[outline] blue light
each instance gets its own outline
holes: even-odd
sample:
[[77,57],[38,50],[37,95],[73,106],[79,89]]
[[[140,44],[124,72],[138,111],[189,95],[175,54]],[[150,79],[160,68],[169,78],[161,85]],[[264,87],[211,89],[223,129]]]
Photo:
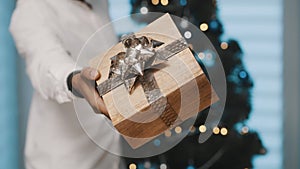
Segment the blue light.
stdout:
[[239,76],[241,79],[245,79],[247,76],[247,72],[243,71],[241,71],[239,72]]
[[195,167],[190,165],[186,168],[189,169],[195,169]]
[[187,4],[187,0],[180,0],[180,5],[182,6],[186,6]]
[[139,169],[143,169],[144,167],[144,165],[140,163],[139,163],[137,168]]
[[160,147],[161,141],[159,139],[155,139],[153,143],[154,143],[154,145],[158,147],[159,145]]
[[216,20],[212,20],[210,23],[210,26],[208,26],[212,29],[217,29],[218,27],[218,22]]

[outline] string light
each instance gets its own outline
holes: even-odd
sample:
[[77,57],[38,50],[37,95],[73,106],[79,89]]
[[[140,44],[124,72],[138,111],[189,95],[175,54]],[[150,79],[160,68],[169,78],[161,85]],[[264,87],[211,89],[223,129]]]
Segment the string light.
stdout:
[[158,5],[159,4],[159,0],[153,0],[151,1],[153,5]]
[[137,169],[137,168],[136,164],[133,163],[129,165],[129,169]]
[[193,133],[197,130],[196,129],[193,125],[190,129],[190,132]]
[[180,23],[180,26],[184,29],[186,29],[188,27],[188,23],[187,19],[182,19]]
[[228,43],[226,42],[222,42],[220,46],[223,50],[226,50],[228,47]]
[[153,143],[154,143],[155,146],[159,147],[161,143],[162,142],[158,139],[155,139]]
[[206,132],[207,129],[205,125],[201,125],[199,128],[199,131],[202,133]]
[[259,152],[259,153],[263,155],[264,154],[268,153],[267,152],[265,148],[261,148]]
[[169,3],[169,1],[167,0],[161,0],[161,3],[163,6],[167,6]]
[[217,56],[215,52],[211,50],[208,49],[208,50],[203,51],[203,54],[198,53],[201,55],[199,56],[203,64],[208,67],[214,66],[216,61]]
[[167,165],[165,164],[161,164],[160,167],[160,169],[167,169]]
[[210,60],[213,58],[212,53],[207,53],[206,56],[207,59]]
[[247,72],[243,70],[239,72],[239,76],[241,79],[245,79],[247,76]]
[[201,51],[198,55],[198,56],[201,60],[205,58],[205,54],[202,52]]
[[190,165],[186,168],[189,169],[195,169],[195,167]]
[[208,30],[208,24],[207,23],[204,23],[200,24],[200,30],[203,31],[203,32]]
[[175,128],[175,132],[178,134],[180,134],[182,132],[182,128],[178,126]]
[[210,28],[214,30],[216,30],[218,27],[218,22],[216,20],[212,20],[209,25]]
[[151,164],[150,161],[146,161],[144,164],[144,168],[151,168]]
[[146,7],[141,7],[140,9],[140,13],[145,14],[149,13],[148,12],[148,8]]
[[248,133],[249,132],[249,128],[246,126],[245,126],[241,129],[241,133],[244,134]]
[[214,135],[215,134],[219,134],[220,130],[218,127],[214,127],[213,130]]
[[164,134],[165,134],[166,137],[171,137],[172,133],[170,130],[166,130]]
[[187,4],[187,0],[180,0],[180,5],[182,6],[186,6]]
[[221,135],[225,136],[226,135],[228,134],[228,130],[225,128],[221,128],[221,132],[220,130]]
[[192,33],[190,31],[186,31],[184,34],[184,36],[186,39],[190,39],[192,37]]

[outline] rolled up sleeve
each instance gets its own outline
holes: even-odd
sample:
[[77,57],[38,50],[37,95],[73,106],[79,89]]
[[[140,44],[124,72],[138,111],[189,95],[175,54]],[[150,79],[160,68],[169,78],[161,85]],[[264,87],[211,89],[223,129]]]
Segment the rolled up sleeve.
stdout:
[[58,34],[48,24],[58,18],[50,18],[43,15],[45,9],[38,6],[40,4],[30,1],[22,1],[18,3],[11,20],[10,30],[15,41],[19,54],[25,58],[27,73],[35,90],[39,92],[44,99],[51,99],[55,100],[59,103],[69,102],[74,97],[67,87],[66,81],[67,77],[75,68],[75,63],[73,59],[64,48]]

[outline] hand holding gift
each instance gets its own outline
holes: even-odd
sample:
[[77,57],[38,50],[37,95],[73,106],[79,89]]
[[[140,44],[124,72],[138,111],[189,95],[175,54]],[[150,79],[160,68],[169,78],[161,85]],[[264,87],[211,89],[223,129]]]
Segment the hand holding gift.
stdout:
[[101,76],[97,69],[91,68],[84,68],[83,70],[73,75],[72,79],[72,86],[74,91],[78,92],[78,94],[79,94],[86,99],[96,113],[102,113],[106,116],[109,117],[106,107],[103,101],[103,100],[98,93],[95,88],[95,81],[99,80]]

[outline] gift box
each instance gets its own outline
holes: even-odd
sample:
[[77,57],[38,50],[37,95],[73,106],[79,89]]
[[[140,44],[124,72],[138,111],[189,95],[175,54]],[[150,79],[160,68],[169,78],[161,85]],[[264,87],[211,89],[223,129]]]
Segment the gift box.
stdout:
[[143,145],[167,130],[178,125],[219,100],[209,81],[201,68],[195,59],[186,41],[181,35],[169,14],[165,14],[138,32],[123,37],[121,41],[106,52],[95,58],[91,62],[91,66],[97,69],[101,74],[101,78],[97,83],[97,88],[104,101],[111,119],[112,123],[129,144],[134,149]]

